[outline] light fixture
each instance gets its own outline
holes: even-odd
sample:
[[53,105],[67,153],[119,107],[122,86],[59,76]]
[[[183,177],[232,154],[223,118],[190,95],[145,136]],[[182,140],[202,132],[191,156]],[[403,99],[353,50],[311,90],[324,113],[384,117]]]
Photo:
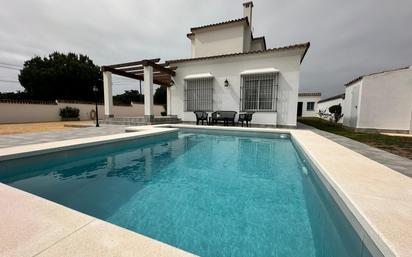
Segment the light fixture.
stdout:
[[227,79],[224,81],[224,86],[227,87],[229,86],[229,83]]
[[96,127],[99,127],[98,109],[98,88],[95,84],[93,87],[93,91],[95,95],[95,115],[96,123]]

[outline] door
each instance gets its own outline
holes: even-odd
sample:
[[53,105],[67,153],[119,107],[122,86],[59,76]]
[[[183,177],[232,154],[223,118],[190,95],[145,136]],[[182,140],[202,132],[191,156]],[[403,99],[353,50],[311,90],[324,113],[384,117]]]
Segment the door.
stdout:
[[297,117],[302,117],[302,114],[303,102],[298,102],[297,111]]
[[360,86],[354,86],[354,87],[351,93],[351,104],[350,106],[351,110],[350,116],[351,114],[350,121],[350,127],[355,128],[357,127],[358,111],[359,105],[358,107],[359,100],[359,96]]

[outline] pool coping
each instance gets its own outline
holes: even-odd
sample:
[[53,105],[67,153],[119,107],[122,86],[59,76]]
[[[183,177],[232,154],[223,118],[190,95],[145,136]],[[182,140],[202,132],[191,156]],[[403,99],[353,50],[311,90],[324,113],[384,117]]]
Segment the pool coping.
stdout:
[[8,160],[18,158],[26,157],[54,152],[86,147],[110,143],[115,142],[119,142],[149,136],[153,136],[178,131],[178,128],[150,127],[146,126],[142,127],[135,131],[127,133],[115,134],[103,136],[99,136],[86,138],[79,138],[60,141],[51,142],[34,144],[28,145],[23,145],[12,147],[0,148],[0,161]]
[[[349,209],[349,220],[357,231],[368,248],[376,256],[412,256],[412,231],[408,231],[407,227],[412,227],[412,180],[405,176],[313,132],[305,130],[265,128],[213,127],[182,124],[166,124],[162,125],[131,127],[126,128],[127,133],[46,143],[5,148],[0,149],[0,161],[95,145],[108,143],[173,132],[180,128],[277,133],[287,133],[291,135],[292,140],[303,152],[320,175],[327,188],[337,200],[338,206]],[[60,226],[56,226],[49,234],[54,231],[60,231],[63,236],[54,236],[49,241],[50,245],[35,254],[46,255],[52,253],[66,253],[70,246],[80,244],[79,250],[82,256],[87,252],[91,256],[96,252],[104,254],[101,249],[105,249],[109,256],[113,249],[107,246],[112,244],[113,240],[123,245],[121,255],[132,255],[130,249],[139,250],[134,245],[144,247],[148,255],[167,256],[194,256],[176,248],[81,213],[39,197],[0,183],[0,194],[10,194],[11,197],[0,197],[1,206],[14,206],[7,212],[0,212],[0,223],[6,221],[9,228],[14,223],[20,223],[10,230],[4,231],[4,226],[0,226],[0,240],[7,238],[6,245],[0,246],[9,250],[8,255],[21,256],[21,246],[16,245],[16,241],[10,241],[10,237],[20,242],[21,226],[28,221],[22,218],[17,220],[15,215],[24,215],[34,208],[44,208],[51,218],[61,213],[66,213],[67,217],[56,223],[64,225],[67,221],[73,219],[82,221],[73,223],[63,234]],[[102,226],[99,231],[121,231],[110,237],[111,242],[101,242],[100,235],[91,236],[96,240],[91,244],[82,243],[82,233],[95,230],[97,226]],[[38,238],[45,237],[38,230],[28,237],[33,241],[24,242],[25,247],[33,251],[38,245],[34,244]],[[29,227],[44,223],[44,212],[43,216],[31,217]],[[26,206],[13,204],[17,201],[27,202]],[[38,203],[35,207],[30,205],[31,201]]]

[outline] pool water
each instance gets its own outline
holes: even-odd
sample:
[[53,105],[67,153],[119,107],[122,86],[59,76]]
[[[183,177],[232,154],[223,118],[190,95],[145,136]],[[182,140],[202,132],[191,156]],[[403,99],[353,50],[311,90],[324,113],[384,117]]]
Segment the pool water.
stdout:
[[289,138],[282,138],[278,135],[264,136],[259,134],[195,133],[191,131],[183,131],[143,139],[51,154],[0,163],[0,181],[77,210],[201,256],[294,256],[351,257],[371,256],[360,239],[326,191],[311,167],[305,164]]

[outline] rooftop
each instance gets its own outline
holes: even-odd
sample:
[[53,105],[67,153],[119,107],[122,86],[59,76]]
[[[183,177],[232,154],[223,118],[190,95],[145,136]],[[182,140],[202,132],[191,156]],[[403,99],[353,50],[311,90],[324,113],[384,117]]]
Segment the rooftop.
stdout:
[[[235,23],[246,23],[248,26],[249,24],[247,16],[242,18],[231,20],[225,21],[217,23],[205,25],[197,27],[193,27],[191,28],[191,32],[195,32],[193,31],[197,30],[212,27],[224,25]],[[190,32],[188,35],[191,34]]]
[[412,69],[412,66],[409,66],[405,67],[399,68],[388,70],[382,71],[368,74],[360,76],[352,80],[344,85],[345,86],[349,86],[349,85],[354,83],[364,78],[365,77],[379,74],[383,73],[396,71],[408,69]]
[[345,99],[345,93],[337,95],[327,98],[323,99],[317,102],[320,103],[332,100],[338,99],[340,98]]
[[321,93],[319,92],[310,92],[306,93],[298,93],[298,96],[321,96]]
[[302,62],[306,53],[310,46],[310,42],[305,42],[307,43],[303,43],[286,46],[275,48],[268,49],[264,50],[255,51],[243,52],[235,53],[210,56],[193,58],[179,59],[170,60],[166,61],[166,64],[178,63],[194,61],[203,60],[222,58],[228,57],[239,56],[254,54],[258,54],[263,53],[280,51],[287,50],[303,48],[305,48],[305,52],[302,56],[301,61]]

